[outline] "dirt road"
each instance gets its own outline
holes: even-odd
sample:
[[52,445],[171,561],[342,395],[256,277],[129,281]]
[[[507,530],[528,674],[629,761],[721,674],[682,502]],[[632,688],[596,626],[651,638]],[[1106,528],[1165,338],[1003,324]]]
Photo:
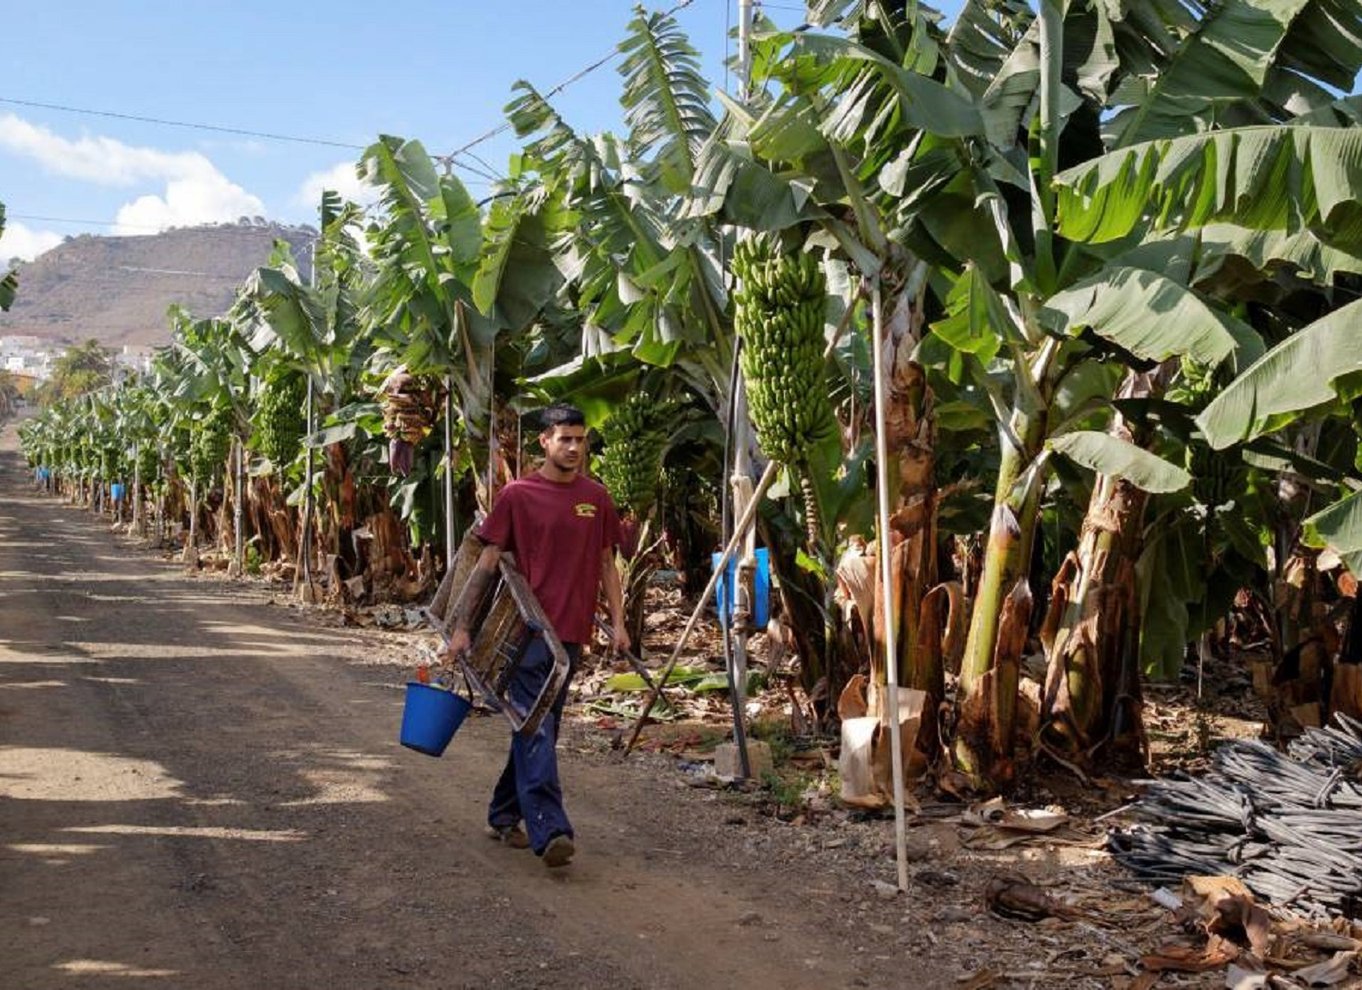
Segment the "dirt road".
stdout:
[[373,636],[321,624],[254,587],[183,574],[82,511],[31,490],[10,424],[0,435],[0,987],[328,988],[449,987],[809,987],[947,985],[907,952],[899,931],[849,929],[847,895],[791,856],[710,855],[706,845],[741,842],[746,821],[708,793],[684,787],[645,758],[622,764],[577,730],[564,747],[564,784],[579,837],[579,858],[566,870],[549,872],[530,854],[493,844],[482,835],[484,801],[505,756],[506,727],[494,717],[471,720],[439,761],[408,752],[395,743],[406,669]]

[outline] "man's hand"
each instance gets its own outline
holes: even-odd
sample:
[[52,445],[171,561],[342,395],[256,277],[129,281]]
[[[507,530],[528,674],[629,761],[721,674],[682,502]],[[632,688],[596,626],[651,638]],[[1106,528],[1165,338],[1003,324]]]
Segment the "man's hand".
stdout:
[[626,652],[630,650],[631,646],[631,639],[623,623],[617,623],[612,624],[611,642],[612,648],[616,650]]
[[456,628],[451,631],[445,651],[443,661],[445,665],[452,666],[457,658],[468,651],[471,644],[470,635],[467,629]]

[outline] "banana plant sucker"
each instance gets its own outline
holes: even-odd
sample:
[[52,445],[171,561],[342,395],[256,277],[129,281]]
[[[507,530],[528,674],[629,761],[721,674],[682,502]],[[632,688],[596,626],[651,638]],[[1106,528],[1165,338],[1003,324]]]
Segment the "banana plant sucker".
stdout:
[[1048,434],[1049,401],[1063,366],[1059,359],[1060,341],[1045,337],[1036,354],[1015,353],[1013,407],[1000,429],[1002,452],[989,535],[978,592],[973,606],[960,673],[958,730],[954,748],[955,762],[978,790],[997,784],[995,768],[1008,767],[1015,706],[1015,676],[1019,630],[1006,626],[1029,622],[1030,594],[1026,579],[1049,459],[1043,445]]

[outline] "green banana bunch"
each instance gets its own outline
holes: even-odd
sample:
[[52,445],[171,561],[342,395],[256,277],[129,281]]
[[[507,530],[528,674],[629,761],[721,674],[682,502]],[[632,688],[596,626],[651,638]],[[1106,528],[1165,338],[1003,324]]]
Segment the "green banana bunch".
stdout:
[[137,470],[141,483],[149,487],[153,487],[157,485],[160,479],[160,449],[158,443],[144,439],[140,443],[137,449]]
[[600,430],[605,444],[599,465],[599,477],[621,510],[641,518],[651,509],[658,495],[663,461],[669,438],[668,424],[675,411],[671,403],[659,402],[644,389],[633,393],[616,408]]
[[193,428],[190,451],[190,465],[193,478],[197,482],[211,484],[227,458],[231,442],[231,410],[224,406],[214,408]]
[[740,364],[746,385],[749,409],[759,442],[769,457],[786,465],[800,466],[806,463],[809,449],[835,433],[836,424],[824,381],[824,302],[827,284],[821,267],[813,254],[779,254],[775,240],[761,235],[737,244],[732,266],[741,283],[735,293],[735,327],[744,344]]
[[115,447],[107,447],[100,450],[99,461],[99,478],[106,480],[117,480],[121,474],[121,460],[120,453]]
[[270,460],[277,472],[282,472],[297,456],[306,428],[304,411],[307,391],[306,377],[301,373],[282,366],[275,366],[264,379],[253,422],[261,453]]

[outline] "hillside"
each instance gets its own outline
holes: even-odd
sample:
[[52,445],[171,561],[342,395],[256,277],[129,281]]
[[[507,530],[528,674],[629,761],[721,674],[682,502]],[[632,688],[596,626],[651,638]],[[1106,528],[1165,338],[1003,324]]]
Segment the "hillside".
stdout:
[[218,316],[230,306],[236,288],[255,268],[268,262],[275,238],[287,239],[300,263],[306,265],[307,247],[315,233],[308,228],[243,223],[175,229],[151,236],[77,236],[20,267],[19,294],[11,311],[0,314],[0,336],[26,334],[71,344],[93,337],[108,346],[164,344],[171,340],[166,310],[177,303],[198,317]]

